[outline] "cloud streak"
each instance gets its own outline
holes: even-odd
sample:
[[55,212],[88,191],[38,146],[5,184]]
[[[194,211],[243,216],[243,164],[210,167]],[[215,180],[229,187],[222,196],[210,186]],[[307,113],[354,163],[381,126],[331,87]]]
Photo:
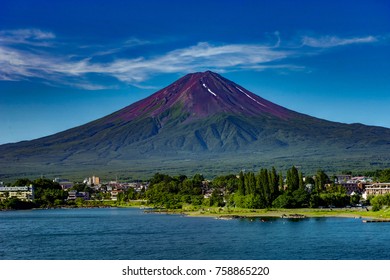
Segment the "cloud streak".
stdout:
[[361,37],[347,38],[340,38],[336,36],[325,36],[317,38],[313,37],[305,36],[302,39],[302,45],[315,48],[329,48],[348,45],[354,44],[371,43],[377,42],[378,40],[376,37],[372,36]]
[[102,89],[108,87],[95,77],[114,78],[123,83],[139,86],[154,75],[173,73],[185,73],[198,71],[211,70],[222,72],[242,70],[252,70],[263,71],[268,69],[301,70],[303,66],[295,65],[284,62],[290,58],[297,58],[307,55],[300,49],[304,46],[316,49],[325,49],[352,44],[377,42],[377,38],[372,36],[349,38],[341,38],[333,36],[315,37],[303,36],[301,47],[288,48],[283,47],[278,33],[278,41],[277,45],[259,44],[213,44],[206,42],[200,42],[194,45],[169,51],[158,55],[145,57],[121,57],[116,55],[127,49],[150,44],[152,42],[135,38],[129,39],[119,46],[107,48],[88,46],[91,51],[89,55],[77,53],[77,48],[65,51],[57,49],[53,52],[49,51],[45,47],[55,48],[55,34],[37,29],[21,29],[0,31],[0,80],[9,80],[13,81],[38,79],[46,83],[57,85],[62,85],[91,90]]
[[18,29],[16,30],[4,30],[0,31],[0,44],[15,45],[20,45],[43,46],[49,46],[52,44],[52,40],[56,38],[55,34],[51,32],[44,31],[37,29]]
[[217,46],[205,42],[185,48],[174,50],[159,56],[151,58],[123,59],[117,60],[109,64],[105,65],[105,71],[121,81],[130,83],[135,82],[141,82],[147,79],[151,73],[184,73],[204,70],[209,69],[218,70],[222,72],[237,69],[237,68],[244,69],[253,66],[278,61],[287,57],[292,53],[282,50],[273,50],[272,48],[255,45],[229,45]]

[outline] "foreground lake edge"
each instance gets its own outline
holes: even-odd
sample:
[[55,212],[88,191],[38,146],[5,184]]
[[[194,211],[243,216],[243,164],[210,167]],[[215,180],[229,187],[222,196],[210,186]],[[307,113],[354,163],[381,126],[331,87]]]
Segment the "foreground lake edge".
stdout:
[[198,209],[194,210],[190,209],[152,209],[145,211],[149,213],[160,214],[177,214],[189,217],[200,217],[223,218],[229,219],[230,218],[260,218],[264,217],[285,218],[292,218],[296,219],[303,218],[327,218],[331,217],[350,218],[362,218],[376,220],[381,220],[390,221],[390,210],[386,209],[374,212],[365,208],[337,209],[339,208],[321,209],[302,208],[296,209],[227,209],[215,207],[211,207],[206,209]]
[[151,214],[165,214],[182,215],[188,217],[228,218],[260,218],[264,217],[283,218],[292,218],[296,219],[301,218],[329,218],[333,217],[348,218],[362,218],[374,220],[379,220],[390,221],[390,208],[386,208],[378,211],[373,211],[366,207],[340,208],[325,208],[321,209],[305,208],[295,208],[291,209],[281,208],[259,209],[232,208],[222,207],[208,207],[201,208],[190,205],[185,206],[181,209],[169,209],[156,207],[152,205],[142,205],[141,201],[137,201],[118,204],[112,202],[97,206],[60,207],[46,208],[37,208],[21,210],[1,209],[0,212],[17,211],[25,211],[38,210],[43,211],[59,209],[80,209],[103,208],[137,208]]

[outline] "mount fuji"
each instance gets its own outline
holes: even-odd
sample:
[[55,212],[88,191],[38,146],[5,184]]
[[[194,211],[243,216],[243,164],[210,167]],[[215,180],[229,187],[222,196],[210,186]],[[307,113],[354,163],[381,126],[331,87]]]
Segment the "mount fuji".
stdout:
[[223,172],[273,165],[280,167],[298,165],[309,171],[319,168],[326,170],[388,168],[390,163],[390,129],[359,124],[347,124],[327,121],[296,112],[273,103],[247,90],[243,87],[215,73],[209,71],[189,74],[148,97],[100,119],[47,137],[0,146],[0,176],[9,177],[33,174],[68,174],[76,172],[84,172],[126,174],[150,174],[160,171],[174,173],[200,172],[211,175],[216,175]]

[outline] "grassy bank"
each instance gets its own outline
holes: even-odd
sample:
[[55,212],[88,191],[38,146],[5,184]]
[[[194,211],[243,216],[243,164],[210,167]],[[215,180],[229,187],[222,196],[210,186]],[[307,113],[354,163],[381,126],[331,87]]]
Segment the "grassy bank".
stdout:
[[133,200],[126,202],[122,202],[116,201],[107,200],[102,202],[102,203],[104,206],[117,207],[124,207],[122,208],[130,207],[128,208],[134,207],[138,207],[136,208],[143,207],[145,204],[146,206],[147,201],[145,200]]
[[345,217],[356,218],[379,219],[390,219],[390,209],[385,209],[378,211],[367,211],[366,208],[350,208],[316,209],[305,208],[297,209],[254,209],[232,208],[205,207],[201,208],[197,208],[189,205],[182,208],[184,209],[170,210],[165,212],[172,213],[183,214],[196,217],[275,217],[299,215],[307,217]]

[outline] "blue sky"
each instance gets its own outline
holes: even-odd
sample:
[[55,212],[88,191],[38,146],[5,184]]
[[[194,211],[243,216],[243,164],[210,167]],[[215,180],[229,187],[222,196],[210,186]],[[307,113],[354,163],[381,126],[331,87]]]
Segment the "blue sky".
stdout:
[[299,112],[334,121],[390,127],[390,1],[291,1],[223,0],[171,1],[150,0],[134,1],[115,0],[107,1],[50,1],[2,0],[0,4],[0,144],[37,138],[80,125],[113,112],[151,94],[188,73],[209,70],[217,72],[268,100]]

